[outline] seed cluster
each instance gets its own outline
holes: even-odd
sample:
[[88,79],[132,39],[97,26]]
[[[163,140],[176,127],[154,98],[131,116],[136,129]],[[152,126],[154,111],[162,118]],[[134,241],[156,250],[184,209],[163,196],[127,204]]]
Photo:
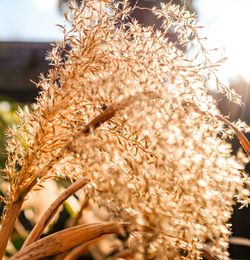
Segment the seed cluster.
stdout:
[[[42,75],[37,85],[42,91],[31,109],[27,107],[19,111],[19,125],[9,130],[8,159],[5,171],[10,183],[9,201],[14,201],[20,195],[24,196],[36,185],[40,185],[46,179],[61,177],[76,179],[83,175],[91,180],[86,190],[93,201],[108,210],[110,219],[150,226],[155,230],[149,234],[142,232],[135,232],[128,242],[134,253],[134,259],[197,259],[204,244],[209,242],[217,253],[226,256],[230,232],[228,224],[236,198],[244,203],[248,202],[249,179],[243,174],[243,154],[237,158],[231,155],[231,146],[219,137],[223,131],[223,123],[210,116],[219,114],[215,101],[208,95],[205,83],[208,75],[215,77],[218,91],[223,92],[232,99],[239,101],[237,94],[222,85],[216,75],[216,67],[221,63],[212,63],[198,33],[199,27],[196,23],[196,17],[184,9],[172,4],[165,4],[151,11],[163,21],[162,30],[156,31],[151,27],[143,27],[129,17],[131,10],[127,1],[119,2],[90,0],[85,0],[80,7],[71,2],[69,12],[65,16],[67,24],[59,27],[63,30],[64,40],[55,44],[47,58],[52,66],[47,75]],[[169,41],[167,36],[170,31],[176,33],[178,39],[176,43]],[[188,58],[188,50],[196,46],[197,52],[193,59]],[[191,103],[206,113],[199,113],[186,104]]]

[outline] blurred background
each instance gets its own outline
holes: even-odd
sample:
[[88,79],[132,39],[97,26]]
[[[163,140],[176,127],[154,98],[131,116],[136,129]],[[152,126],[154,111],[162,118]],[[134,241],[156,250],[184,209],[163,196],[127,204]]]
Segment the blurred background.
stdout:
[[[4,166],[5,159],[3,149],[6,138],[4,132],[7,126],[15,123],[15,111],[17,106],[33,102],[39,91],[31,81],[37,81],[40,73],[48,71],[49,67],[45,59],[46,54],[51,48],[50,43],[61,40],[62,35],[56,24],[64,24],[64,6],[67,0],[0,0],[0,115],[0,167]],[[191,11],[197,13],[199,22],[205,26],[204,35],[208,36],[206,46],[210,48],[219,47],[224,51],[228,59],[219,73],[223,82],[232,86],[243,98],[244,106],[239,106],[229,102],[220,96],[216,96],[222,113],[229,116],[231,120],[241,119],[250,124],[250,37],[249,29],[250,23],[250,0],[175,0],[174,4],[185,5]],[[239,211],[237,204],[232,220],[232,237],[250,238],[250,209],[243,209]],[[250,247],[235,244],[232,240],[230,247],[230,258],[235,259],[250,259]],[[132,15],[143,25],[154,25],[159,26],[154,17],[144,10],[135,10]],[[151,7],[159,4],[159,0],[130,0],[132,5],[137,4],[146,7]],[[238,140],[232,140],[235,153],[239,147]],[[176,35],[169,35],[171,41],[175,41]]]

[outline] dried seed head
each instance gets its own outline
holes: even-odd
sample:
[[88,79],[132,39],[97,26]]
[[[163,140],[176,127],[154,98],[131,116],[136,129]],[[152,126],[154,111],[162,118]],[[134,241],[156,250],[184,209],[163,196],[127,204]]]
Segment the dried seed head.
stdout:
[[[91,181],[88,191],[94,201],[108,209],[111,218],[116,218],[154,227],[156,231],[150,234],[137,234],[137,243],[133,244],[135,255],[153,255],[160,259],[166,256],[171,259],[185,256],[190,259],[197,259],[202,244],[209,240],[217,251],[225,255],[229,233],[226,223],[230,217],[235,196],[247,203],[246,185],[250,183],[246,176],[242,177],[243,164],[231,155],[231,146],[217,136],[222,130],[222,123],[190,109],[185,104],[190,103],[211,114],[218,113],[215,102],[207,93],[203,75],[215,75],[219,91],[224,91],[228,96],[237,97],[230,89],[223,87],[217,78],[214,66],[208,62],[207,51],[197,53],[203,57],[203,62],[198,63],[196,59],[188,59],[186,52],[179,49],[180,45],[188,47],[195,44],[201,46],[194,15],[171,3],[152,10],[158,17],[163,19],[163,31],[155,31],[150,27],[144,28],[135,21],[125,22],[131,10],[126,1],[120,3],[119,8],[111,1],[93,1],[87,0],[79,7],[72,2],[69,6],[70,13],[66,17],[71,27],[64,30],[64,42],[56,43],[48,58],[53,66],[46,76],[42,76],[37,85],[43,90],[31,109],[25,108],[18,113],[20,122],[17,127],[11,129],[7,149],[9,154],[6,171],[10,184],[10,194],[13,200],[20,194],[25,195],[35,185],[49,178],[66,177],[74,179],[83,175],[88,177]],[[172,43],[165,37],[168,31],[173,29],[178,34],[178,43]]]

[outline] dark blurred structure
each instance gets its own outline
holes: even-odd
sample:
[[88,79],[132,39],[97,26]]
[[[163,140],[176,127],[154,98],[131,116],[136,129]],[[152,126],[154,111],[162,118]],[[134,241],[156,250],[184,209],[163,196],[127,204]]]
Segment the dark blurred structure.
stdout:
[[40,73],[48,71],[48,64],[45,60],[45,55],[51,48],[50,43],[39,43],[17,42],[0,42],[0,95],[5,95],[11,97],[16,100],[22,102],[32,102],[39,91],[30,80],[37,81]]
[[[160,7],[160,3],[167,3],[171,2],[178,5],[182,6],[185,5],[190,11],[194,12],[193,1],[194,0],[171,0],[173,1],[167,0],[130,0],[131,6],[135,6],[146,8],[151,8],[154,6]],[[160,21],[150,12],[146,10],[135,9],[131,14],[131,18],[136,18],[140,24],[144,25],[145,26],[149,26],[151,25],[157,27],[155,28],[159,28],[160,24]],[[68,0],[59,0],[58,7],[59,5],[59,9],[63,12],[65,4],[70,1]],[[76,2],[80,5],[82,1],[83,0],[76,0]]]
[[[146,10],[135,9],[132,13],[131,16],[136,18],[140,24],[144,24],[142,25],[147,26],[153,25],[158,28],[159,28],[160,24],[160,21],[151,13]],[[167,0],[160,0],[162,1],[156,0],[144,0],[140,1],[136,0],[130,0],[132,6],[134,6],[136,5],[140,7],[152,8],[153,6],[157,6],[159,7],[161,2],[163,3],[167,3],[171,1]],[[193,12],[194,10],[194,8],[192,4],[192,0],[173,0],[172,3],[182,6],[185,5],[189,10]]]

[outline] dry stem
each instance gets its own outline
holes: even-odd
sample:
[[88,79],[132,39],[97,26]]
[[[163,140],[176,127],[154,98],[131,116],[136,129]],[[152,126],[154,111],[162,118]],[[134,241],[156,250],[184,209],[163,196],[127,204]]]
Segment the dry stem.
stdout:
[[232,123],[227,119],[221,115],[217,114],[218,115],[212,115],[208,112],[201,111],[194,103],[189,102],[185,102],[185,103],[193,108],[194,108],[195,111],[201,113],[199,114],[208,115],[212,117],[215,117],[231,128],[233,128],[232,129],[236,135],[241,144],[245,151],[248,155],[249,157],[250,155],[250,143],[244,134]]
[[78,190],[84,186],[88,183],[88,179],[84,178],[77,181],[67,188],[51,205],[38,222],[35,226],[31,232],[23,245],[23,248],[30,244],[38,239],[45,228],[56,213],[59,207],[63,202],[65,200]]
[[250,155],[250,143],[246,137],[237,127],[224,117],[220,115],[216,115],[217,118],[222,121],[227,125],[231,127],[234,131],[242,146],[248,155],[249,157]]
[[21,196],[18,200],[8,206],[10,207],[7,208],[7,212],[2,223],[2,225],[0,231],[0,236],[1,240],[0,247],[0,259],[2,259],[7,245],[8,240],[11,234],[13,229],[20,210],[24,201],[24,198],[22,197]]

